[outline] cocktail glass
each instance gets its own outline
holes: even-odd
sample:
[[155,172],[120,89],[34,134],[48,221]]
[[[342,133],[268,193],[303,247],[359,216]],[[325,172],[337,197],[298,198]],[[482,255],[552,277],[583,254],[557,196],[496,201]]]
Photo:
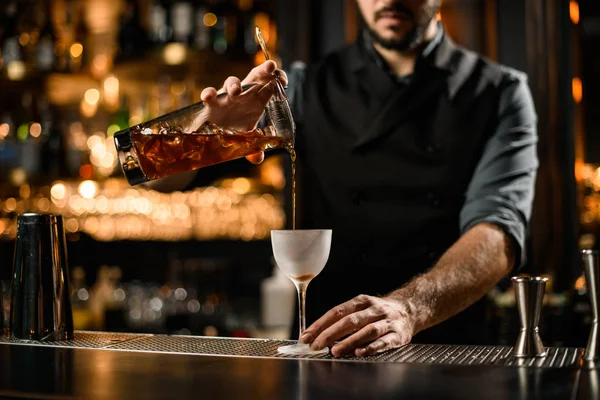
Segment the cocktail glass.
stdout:
[[[294,284],[298,292],[299,314],[299,338],[306,328],[305,305],[307,288],[311,280],[319,274],[325,266],[328,259],[331,245],[332,230],[271,230],[271,237],[273,252],[276,263],[283,272]],[[326,354],[330,351],[326,348],[316,351],[311,350],[308,344],[299,343],[279,347],[278,351],[284,354],[303,355]]]

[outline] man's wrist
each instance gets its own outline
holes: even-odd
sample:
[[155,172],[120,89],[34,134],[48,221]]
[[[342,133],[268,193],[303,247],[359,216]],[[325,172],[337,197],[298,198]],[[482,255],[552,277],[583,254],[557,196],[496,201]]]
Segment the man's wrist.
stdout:
[[395,307],[402,316],[406,319],[407,323],[411,328],[411,336],[415,335],[427,327],[427,323],[426,322],[431,314],[431,309],[425,304],[419,301],[414,292],[405,288],[401,288],[383,297],[394,303]]

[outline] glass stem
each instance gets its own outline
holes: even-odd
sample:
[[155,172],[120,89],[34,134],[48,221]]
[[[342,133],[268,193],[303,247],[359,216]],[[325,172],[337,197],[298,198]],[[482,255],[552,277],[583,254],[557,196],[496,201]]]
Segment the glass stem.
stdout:
[[306,294],[308,282],[302,282],[296,283],[295,281],[296,290],[297,288],[299,307],[299,339],[306,328],[306,313],[305,308]]

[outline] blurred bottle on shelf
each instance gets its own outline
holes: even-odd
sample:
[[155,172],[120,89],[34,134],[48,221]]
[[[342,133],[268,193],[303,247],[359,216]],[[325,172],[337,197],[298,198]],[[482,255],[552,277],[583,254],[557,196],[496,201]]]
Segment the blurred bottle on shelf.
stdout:
[[248,55],[245,50],[247,37],[247,33],[251,35],[250,39],[254,41],[254,26],[250,26],[253,13],[253,2],[242,2],[238,1],[235,7],[231,8],[230,14],[227,20],[226,32],[226,37],[228,42],[229,54],[235,59],[247,59]]
[[125,312],[126,306],[126,292],[121,284],[122,272],[119,266],[114,266],[109,268],[108,277],[110,289],[110,295],[106,300],[104,311],[104,322],[103,329],[112,332],[125,330],[126,326]]
[[284,339],[289,338],[290,331],[293,320],[295,303],[296,292],[292,282],[286,277],[273,261],[274,266],[272,275],[261,282],[260,305],[261,327],[270,337]]
[[240,49],[241,54],[247,57],[249,55],[254,55],[258,48],[255,36],[255,30],[254,15],[259,11],[254,0],[237,0],[237,9],[238,7],[240,17],[238,23],[238,35],[241,39],[237,42]]
[[[19,118],[17,132],[17,137],[20,144],[20,157],[19,166],[25,174],[25,177],[34,177],[38,175],[40,166],[41,130],[42,129],[37,108],[37,102],[33,93],[29,91],[25,91],[21,98],[20,110],[18,112]],[[16,184],[21,184],[25,182],[13,182]]]
[[72,292],[71,299],[73,314],[74,329],[89,329],[93,327],[93,317],[90,308],[90,293],[85,280],[85,271],[82,267],[78,266],[73,269],[71,276]]
[[149,15],[149,35],[151,43],[155,46],[160,46],[169,41],[172,35],[172,29],[167,23],[168,20],[167,15],[167,11],[162,1],[158,0],[153,3],[150,7],[148,15]]
[[64,118],[68,121],[76,121],[70,123],[67,130],[65,132],[67,137],[62,137],[66,144],[65,149],[66,154],[64,159],[68,172],[68,176],[79,176],[83,165],[87,162],[90,156],[86,153],[87,143],[87,135],[81,122],[77,121],[77,116],[73,113],[68,115]]
[[56,41],[56,30],[52,18],[51,0],[45,0],[43,3],[43,8],[38,8],[43,11],[40,16],[43,22],[39,34],[36,50],[36,65],[39,70],[43,72],[51,72],[55,69],[56,63],[56,58],[54,50]]
[[17,1],[17,9],[15,17],[16,25],[16,29],[18,36],[18,42],[20,47],[21,59],[27,69],[31,68],[35,66],[35,51],[39,36],[39,22],[38,18],[39,12],[39,8],[37,4],[29,4]]
[[205,21],[205,17],[209,11],[205,4],[201,3],[196,8],[194,16],[194,47],[199,50],[203,50],[207,49],[210,45],[210,28]]
[[73,24],[73,2],[70,0],[66,0],[61,7],[56,7],[50,15],[55,19],[56,26],[55,35],[54,53],[56,58],[55,63],[55,68],[57,72],[66,73],[70,72],[70,68],[71,64],[70,59],[70,47],[74,41]]
[[194,14],[192,4],[188,1],[180,0],[172,3],[170,10],[170,20],[173,33],[173,41],[187,45],[192,43],[193,23],[193,18]]
[[177,253],[171,253],[169,257],[165,287],[165,310],[166,317],[168,317],[184,313],[186,308],[185,303],[187,296],[187,291],[184,290],[183,275],[184,270],[183,263],[180,261]]
[[46,118],[43,118],[42,127],[43,132],[46,137],[41,148],[41,157],[40,162],[41,169],[44,173],[43,176],[48,183],[61,178],[67,177],[69,173],[66,163],[66,145],[64,136],[60,127],[57,111],[49,107],[47,111],[48,115]]
[[232,42],[232,37],[229,33],[231,28],[232,16],[232,6],[227,2],[219,1],[212,9],[212,13],[213,21],[208,21],[212,28],[211,32],[212,36],[212,50],[217,54],[225,54]]
[[10,1],[5,8],[4,26],[1,44],[1,52],[3,60],[3,66],[7,69],[9,77],[12,79],[11,72],[24,67],[23,62],[23,49],[19,41],[17,5],[16,1]]
[[96,282],[92,286],[90,292],[90,308],[92,320],[91,325],[94,329],[99,330],[103,329],[105,321],[105,311],[109,303],[112,299],[114,289],[111,282],[109,266],[103,265],[98,269]]
[[[121,17],[118,36],[119,50],[119,55],[117,60],[121,61],[133,59],[137,59],[143,57],[147,49],[148,39],[148,35],[141,23],[140,16],[140,9],[137,0],[126,0],[124,4],[124,11]],[[158,32],[161,32],[159,27]]]
[[91,52],[89,46],[89,30],[87,26],[85,3],[84,3],[79,6],[79,11],[74,31],[74,42],[69,46],[70,66],[71,72],[78,72],[83,68],[88,65],[88,59]]

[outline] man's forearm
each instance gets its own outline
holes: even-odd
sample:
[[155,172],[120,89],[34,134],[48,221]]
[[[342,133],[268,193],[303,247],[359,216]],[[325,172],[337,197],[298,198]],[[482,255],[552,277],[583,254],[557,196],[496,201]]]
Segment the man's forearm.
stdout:
[[454,245],[449,248],[432,269],[422,275],[415,278],[403,287],[387,295],[386,297],[399,300],[406,305],[406,312],[414,322],[414,334],[441,322],[465,309],[483,296],[505,275],[510,271],[514,263],[514,246],[509,236],[496,226],[489,224],[478,224],[465,233]]

